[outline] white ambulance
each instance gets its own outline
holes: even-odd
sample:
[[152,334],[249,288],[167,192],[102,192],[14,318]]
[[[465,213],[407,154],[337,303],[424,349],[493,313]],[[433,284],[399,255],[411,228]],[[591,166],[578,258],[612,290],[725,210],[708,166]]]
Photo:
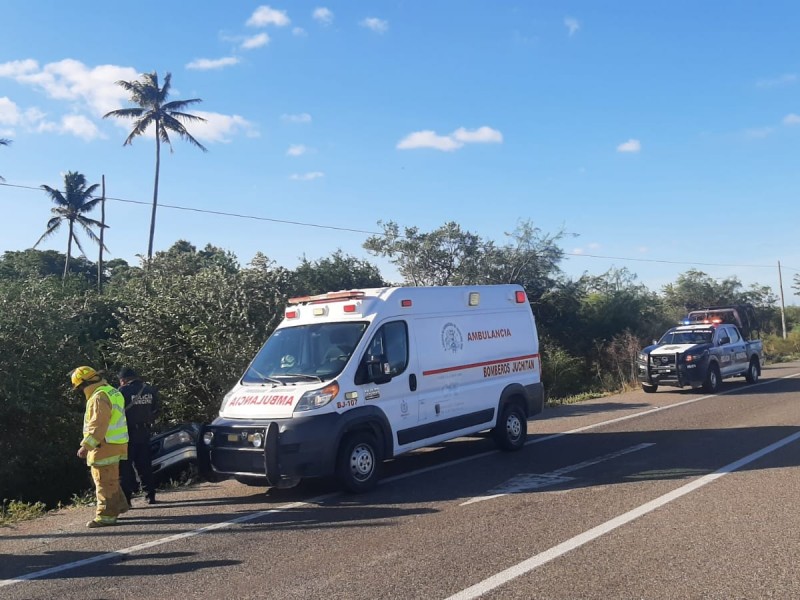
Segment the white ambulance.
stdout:
[[224,397],[218,417],[201,431],[198,456],[201,470],[212,477],[227,476],[252,485],[291,486],[302,478],[335,476],[342,487],[351,492],[363,492],[377,485],[381,461],[422,447],[490,429],[501,449],[516,450],[525,444],[528,419],[543,410],[543,390],[536,324],[524,289],[516,285],[446,287],[401,287],[344,291],[291,299],[282,320],[233,389]]

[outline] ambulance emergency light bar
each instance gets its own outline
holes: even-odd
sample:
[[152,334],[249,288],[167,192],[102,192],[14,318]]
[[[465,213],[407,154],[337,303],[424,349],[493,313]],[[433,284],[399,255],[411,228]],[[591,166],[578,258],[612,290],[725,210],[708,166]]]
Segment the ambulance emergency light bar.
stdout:
[[[365,291],[357,290],[330,292],[322,294],[296,297],[288,299],[288,305],[309,305],[325,303],[333,301],[362,300],[366,295]],[[470,292],[468,295],[467,306],[475,307],[480,304],[480,292]],[[313,316],[327,316],[330,310],[327,306],[313,308]],[[514,299],[516,303],[528,303],[526,292],[517,290]],[[299,309],[293,309],[285,311],[285,317],[289,319],[299,318]],[[342,310],[346,313],[356,313],[356,303],[343,305]],[[414,305],[411,299],[405,298],[400,300],[400,307],[409,308]]]

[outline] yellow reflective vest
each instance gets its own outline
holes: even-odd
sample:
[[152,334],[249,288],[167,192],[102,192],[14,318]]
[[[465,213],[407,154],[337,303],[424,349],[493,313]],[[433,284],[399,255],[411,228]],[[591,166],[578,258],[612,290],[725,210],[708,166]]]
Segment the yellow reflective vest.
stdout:
[[129,439],[124,407],[124,397],[119,391],[110,385],[104,384],[93,390],[92,394],[87,400],[84,418],[83,437],[81,444],[89,449],[87,457],[87,464],[101,466],[115,463],[122,459],[127,457],[127,444]]

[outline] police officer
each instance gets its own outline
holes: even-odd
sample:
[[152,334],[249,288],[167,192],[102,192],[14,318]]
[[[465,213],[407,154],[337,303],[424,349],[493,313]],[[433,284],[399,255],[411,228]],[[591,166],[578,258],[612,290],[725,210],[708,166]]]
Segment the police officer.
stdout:
[[96,493],[96,517],[85,525],[91,528],[107,526],[116,524],[117,517],[128,510],[129,506],[120,487],[119,464],[128,462],[125,458],[127,454],[128,435],[123,396],[118,390],[111,386],[91,366],[80,366],[69,374],[74,391],[83,391],[86,401],[82,439],[77,454],[79,458],[84,459],[90,467]]
[[150,451],[150,442],[152,425],[160,410],[158,391],[151,385],[144,382],[131,367],[125,367],[117,374],[121,384],[119,390],[124,397],[126,414],[130,439],[128,451],[129,460],[123,462],[121,468],[122,488],[130,504],[133,495],[138,489],[137,475],[147,495],[148,505],[156,502]]

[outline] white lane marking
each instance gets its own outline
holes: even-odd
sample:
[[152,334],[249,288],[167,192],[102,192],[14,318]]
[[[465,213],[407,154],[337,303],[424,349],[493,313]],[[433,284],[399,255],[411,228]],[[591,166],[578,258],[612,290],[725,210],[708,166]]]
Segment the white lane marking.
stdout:
[[793,442],[800,439],[800,432],[797,432],[727,465],[712,473],[691,482],[574,537],[490,577],[445,599],[448,600],[469,600],[477,598],[494,589],[606,534],[718,479],[739,469],[744,466]]
[[[0,581],[0,588],[25,581],[36,579],[52,574],[134,553],[139,550],[146,549],[182,539],[256,519],[274,513],[278,513],[308,504],[318,503],[342,495],[337,492],[267,511],[260,511],[228,521],[204,527],[196,530],[158,539],[153,541],[74,562]],[[560,433],[554,434],[526,442],[526,445],[535,444],[575,433],[589,430],[609,424],[700,401],[716,395],[710,395],[614,419]],[[385,484],[485,457],[498,453],[498,450],[486,452],[381,480],[378,485]],[[754,384],[748,387],[755,387],[798,376],[800,372],[791,375]]]
[[94,556],[78,561],[67,563],[46,569],[0,581],[0,588],[8,586],[25,581],[41,578],[69,570],[99,562],[111,560],[171,542],[196,536],[205,533],[229,527],[233,525],[253,520],[265,516],[284,512],[293,509],[327,500],[339,493],[323,495],[306,501],[292,503],[275,509],[260,511],[241,516],[231,520],[207,526],[194,530],[154,540],[126,548]]
[[[693,398],[677,403],[651,409],[577,428],[563,432],[548,435],[525,442],[525,446],[541,443],[569,435],[632,419],[675,408],[727,394],[736,390],[728,390],[720,393]],[[500,450],[492,450],[406,473],[393,476],[380,481],[380,485],[390,483],[467,462],[500,453]],[[790,375],[765,381],[755,384],[750,384],[739,389],[768,385],[784,379],[798,377],[800,373]]]
[[458,506],[463,506],[516,493],[542,488],[575,480],[575,478],[565,476],[566,474],[612,459],[653,446],[655,443],[643,443],[597,457],[544,474],[519,474],[489,491],[487,495],[473,497]]

